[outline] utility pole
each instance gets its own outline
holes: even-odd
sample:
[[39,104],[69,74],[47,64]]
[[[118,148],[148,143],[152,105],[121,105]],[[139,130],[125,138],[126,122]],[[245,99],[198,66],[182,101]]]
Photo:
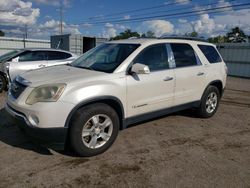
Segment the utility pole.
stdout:
[[59,11],[60,19],[59,28],[61,36],[63,33],[63,14],[64,12],[63,7],[63,3],[64,2],[60,1],[60,5],[59,9],[56,9],[56,11]]
[[61,1],[60,6],[60,11],[59,9],[60,13],[60,33],[62,36],[63,32],[63,4]]
[[24,34],[26,40],[28,36],[27,24],[25,24],[24,30],[25,36]]
[[27,34],[27,24],[25,24],[24,31],[23,40],[24,48],[26,48],[26,44]]

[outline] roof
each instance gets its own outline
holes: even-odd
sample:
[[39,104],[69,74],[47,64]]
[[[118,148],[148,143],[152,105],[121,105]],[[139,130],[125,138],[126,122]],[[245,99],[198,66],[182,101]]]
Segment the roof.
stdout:
[[72,54],[74,53],[71,53],[71,52],[59,49],[47,48],[21,48],[23,49],[19,49],[17,50],[22,50],[37,51],[44,51],[42,50],[51,51],[57,51],[64,52]]
[[168,42],[180,42],[193,43],[197,43],[202,44],[200,43],[214,45],[204,40],[196,38],[188,37],[167,37],[165,38],[135,38],[125,39],[121,40],[109,41],[109,43],[115,43],[132,44],[142,44],[151,43]]

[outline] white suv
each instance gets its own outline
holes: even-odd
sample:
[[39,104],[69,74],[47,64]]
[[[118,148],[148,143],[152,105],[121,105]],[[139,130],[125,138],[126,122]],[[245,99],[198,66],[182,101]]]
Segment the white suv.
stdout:
[[43,145],[56,149],[63,149],[67,140],[73,148],[80,156],[91,156],[99,154],[108,149],[116,139],[119,131],[131,124],[161,116],[165,114],[190,108],[196,108],[201,117],[211,117],[216,111],[226,83],[227,67],[213,44],[197,40],[174,38],[163,39],[132,39],[108,42],[89,51],[69,65],[51,67],[27,72],[17,77],[10,87],[6,107],[7,111],[19,120],[20,127],[34,140]]

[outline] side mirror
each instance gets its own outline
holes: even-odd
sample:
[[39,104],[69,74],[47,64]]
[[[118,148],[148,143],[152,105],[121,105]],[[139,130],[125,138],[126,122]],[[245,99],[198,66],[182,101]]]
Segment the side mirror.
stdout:
[[15,62],[19,62],[19,57],[15,57],[17,58],[14,58],[10,61]]
[[132,66],[131,71],[132,73],[141,74],[149,74],[150,72],[150,70],[148,66],[143,64],[137,63],[133,65]]

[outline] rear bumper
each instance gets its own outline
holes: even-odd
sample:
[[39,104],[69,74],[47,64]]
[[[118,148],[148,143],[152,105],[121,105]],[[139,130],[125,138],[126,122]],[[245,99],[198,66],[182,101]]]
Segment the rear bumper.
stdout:
[[5,108],[8,113],[13,117],[13,121],[17,124],[20,129],[24,130],[25,134],[29,137],[31,141],[40,145],[53,149],[59,150],[63,150],[65,145],[67,136],[68,128],[64,127],[54,128],[39,128],[31,125],[25,115],[20,112],[19,112],[12,108],[7,104],[6,104]]

